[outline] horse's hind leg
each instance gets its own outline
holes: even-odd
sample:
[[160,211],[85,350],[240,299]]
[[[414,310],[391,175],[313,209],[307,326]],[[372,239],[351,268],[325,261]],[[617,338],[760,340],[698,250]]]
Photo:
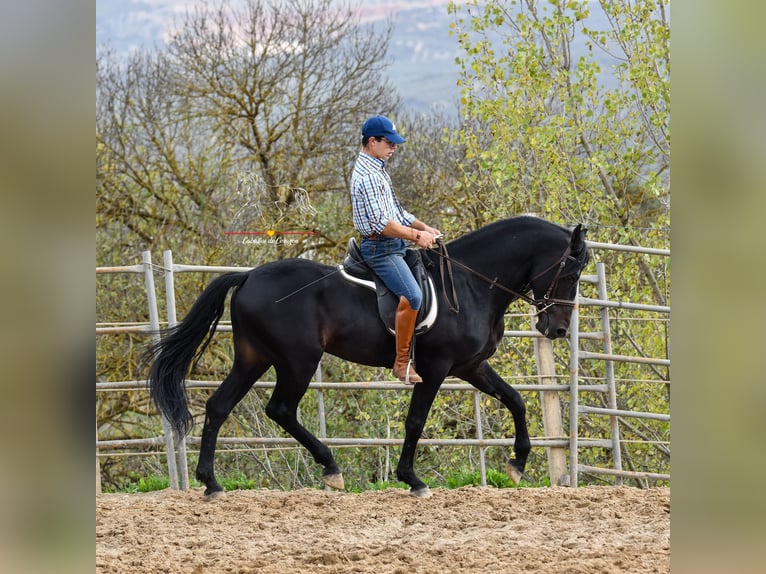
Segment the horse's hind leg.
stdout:
[[526,421],[526,407],[520,394],[503,380],[485,360],[474,369],[455,373],[481,391],[500,400],[510,411],[514,421],[516,438],[514,444],[515,459],[509,459],[507,463],[507,471],[511,479],[518,484],[523,474],[531,447]]
[[308,388],[312,376],[318,363],[318,358],[316,362],[306,362],[301,365],[291,364],[276,365],[277,375],[276,387],[266,407],[266,414],[309,451],[317,463],[323,466],[322,480],[327,486],[342,490],[344,486],[343,477],[330,449],[299,423],[297,416],[298,404]]
[[214,469],[214,457],[217,439],[220,428],[236,404],[240,402],[258,378],[263,375],[271,365],[266,361],[251,363],[236,358],[232,370],[216,391],[211,395],[206,404],[206,415],[201,440],[200,453],[195,477],[206,485],[205,496],[213,496],[223,491],[222,487],[215,478]]

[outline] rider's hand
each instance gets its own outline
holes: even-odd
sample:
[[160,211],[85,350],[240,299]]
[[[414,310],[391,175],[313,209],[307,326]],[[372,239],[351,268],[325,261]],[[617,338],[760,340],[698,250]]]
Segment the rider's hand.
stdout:
[[435,228],[429,227],[431,226],[426,226],[426,231],[430,232],[436,238],[437,238],[443,235],[442,232]]
[[425,248],[431,248],[435,243],[435,234],[430,231],[424,230],[417,230],[416,233],[415,243],[419,246]]

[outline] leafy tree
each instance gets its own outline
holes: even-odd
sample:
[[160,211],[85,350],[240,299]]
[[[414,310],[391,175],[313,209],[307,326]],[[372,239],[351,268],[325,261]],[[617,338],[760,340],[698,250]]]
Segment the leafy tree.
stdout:
[[[192,103],[192,113],[208,118],[235,150],[241,173],[253,173],[261,183],[263,207],[279,209],[279,217],[286,215],[283,226],[292,220],[299,226],[314,225],[326,244],[334,247],[337,227],[319,226],[305,217],[311,210],[290,209],[299,201],[307,201],[317,206],[329,204],[328,212],[337,210],[339,199],[346,200],[347,192],[342,175],[349,169],[348,145],[356,144],[358,128],[365,116],[375,113],[382,94],[395,94],[393,87],[385,80],[382,72],[387,64],[378,56],[387,50],[392,26],[376,32],[358,25],[351,10],[339,10],[331,0],[289,0],[279,4],[251,0],[243,11],[223,5],[215,9],[205,4],[186,20],[171,41],[169,50],[181,75],[182,90]],[[386,105],[396,106],[397,99],[387,97]]]
[[[543,4],[532,0],[503,2],[479,2],[471,0],[460,6],[453,2],[449,8],[456,18],[452,28],[465,55],[458,59],[465,126],[453,136],[466,150],[465,179],[466,194],[458,207],[479,219],[494,219],[503,214],[529,211],[564,221],[580,221],[615,230],[609,240],[638,244],[640,228],[667,229],[669,213],[670,110],[669,89],[669,26],[666,14],[667,0],[605,0],[599,3],[554,1]],[[657,302],[666,298],[651,267],[642,263],[642,270]],[[667,237],[642,236],[642,242],[662,243]],[[578,59],[572,57],[580,43],[587,49]],[[607,22],[608,29],[596,29],[600,22]]]
[[102,51],[97,58],[97,148],[96,224],[102,262],[122,262],[128,257],[134,257],[141,247],[149,248],[159,241],[177,245],[176,241],[200,235],[201,229],[219,216],[213,191],[222,187],[233,164],[227,147],[218,142],[208,122],[189,113],[188,101],[176,91],[172,75],[172,65],[166,54],[143,52],[132,55],[123,65],[108,51]]
[[[459,185],[461,174],[458,167],[463,158],[461,149],[457,146],[444,144],[443,140],[453,126],[452,121],[436,113],[429,115],[403,113],[399,117],[397,122],[408,141],[399,147],[387,166],[395,185],[398,195],[407,208],[422,220],[441,229],[444,224],[455,217],[454,198]],[[472,229],[471,227],[461,227],[448,235],[447,240],[455,238]]]
[[[532,212],[566,224],[581,220],[591,228],[591,240],[667,248],[669,220],[670,110],[669,82],[670,70],[668,0],[603,0],[599,2],[521,0],[508,2],[471,0],[448,6],[454,16],[453,31],[464,53],[459,59],[463,124],[449,136],[450,142],[465,149],[457,195],[443,199],[451,203],[458,217],[475,225],[520,212]],[[668,303],[669,271],[666,258],[598,252],[609,268],[610,299]],[[617,370],[621,408],[666,411],[670,370],[620,364]],[[613,312],[615,354],[666,357],[667,323],[645,316],[637,317]],[[668,437],[668,425],[628,422],[621,425],[629,437],[662,441]],[[641,466],[651,457],[669,460],[669,451],[661,445],[650,453],[625,445],[626,463]],[[603,376],[595,366],[581,364],[582,376],[597,379]],[[599,331],[598,320],[584,316],[583,329]],[[584,432],[604,433],[595,420]],[[585,346],[599,352],[600,341],[585,341]]]

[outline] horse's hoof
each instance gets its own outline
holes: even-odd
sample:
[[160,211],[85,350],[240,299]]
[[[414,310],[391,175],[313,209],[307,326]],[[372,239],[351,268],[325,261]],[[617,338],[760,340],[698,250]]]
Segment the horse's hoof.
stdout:
[[338,490],[344,490],[345,486],[343,477],[341,473],[337,473],[335,474],[323,475],[322,480],[326,486]]
[[410,492],[413,496],[420,498],[431,498],[432,494],[428,486],[423,487],[418,489],[411,489]]
[[514,483],[514,484],[518,485],[520,483],[523,473],[515,466],[514,461],[510,460],[506,463],[506,471],[508,475]]
[[207,491],[206,489],[204,496],[204,500],[207,501],[212,501],[216,499],[221,497],[224,493],[224,491],[223,490],[219,490]]

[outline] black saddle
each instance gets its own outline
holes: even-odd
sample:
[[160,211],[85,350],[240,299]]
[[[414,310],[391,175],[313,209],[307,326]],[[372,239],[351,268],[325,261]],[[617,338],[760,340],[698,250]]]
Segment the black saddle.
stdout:
[[[378,310],[381,319],[387,329],[391,334],[395,334],[395,316],[399,301],[398,297],[385,286],[363,259],[357,241],[352,237],[349,242],[347,254],[340,268],[341,275],[349,282],[363,286],[377,293]],[[407,248],[405,259],[421,289],[423,296],[422,304],[417,317],[415,332],[416,336],[429,330],[435,321],[438,312],[433,281],[427,270],[420,251]]]

